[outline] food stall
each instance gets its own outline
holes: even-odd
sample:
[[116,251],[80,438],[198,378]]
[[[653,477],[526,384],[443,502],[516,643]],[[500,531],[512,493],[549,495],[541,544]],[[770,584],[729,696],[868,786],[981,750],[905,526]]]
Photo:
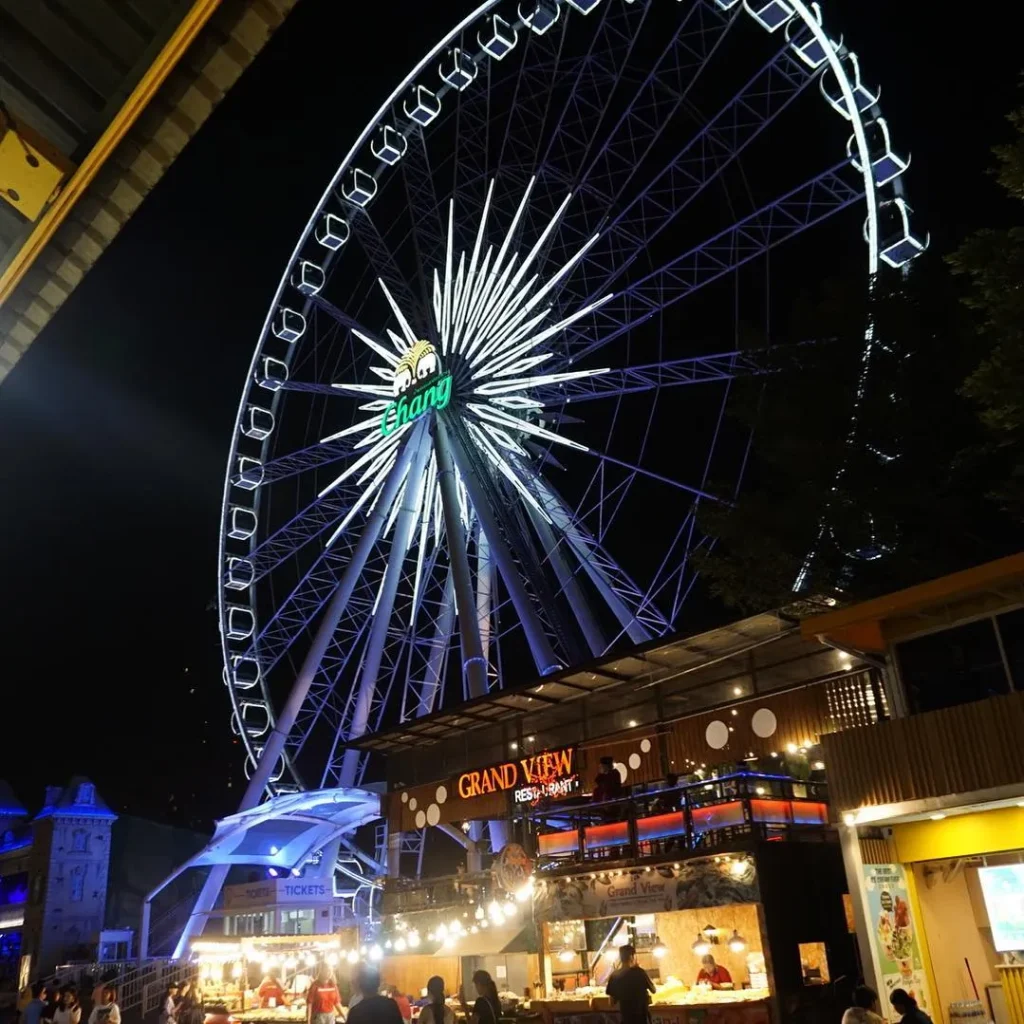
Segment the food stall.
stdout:
[[[252,936],[237,940],[200,940],[191,945],[192,955],[198,966],[198,980],[206,1008],[222,1007],[231,1013],[233,1020],[250,1024],[264,1024],[268,1022],[304,1021],[306,1017],[305,992],[324,964],[332,969],[344,993],[348,979],[348,971],[369,952],[359,945],[357,929],[350,928],[333,935]],[[268,976],[277,979],[284,993],[283,999],[272,997],[261,1000],[259,990],[262,979]]]
[[[664,865],[628,868],[537,881],[533,909],[542,933],[536,983],[537,994],[528,1005],[549,1024],[608,1024],[619,1019],[605,990],[617,962],[619,946],[629,943],[637,949],[637,960],[655,984],[651,1013],[654,1024],[727,1021],[731,1024],[766,1024],[771,1019],[774,990],[755,861],[747,854],[730,854]],[[711,955],[716,965],[715,985],[699,977],[704,957]]]

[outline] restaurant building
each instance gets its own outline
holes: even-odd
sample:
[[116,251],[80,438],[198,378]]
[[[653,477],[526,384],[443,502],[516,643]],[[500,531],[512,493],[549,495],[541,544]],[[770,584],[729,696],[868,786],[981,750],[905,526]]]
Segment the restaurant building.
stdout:
[[[848,905],[842,854],[832,820],[821,738],[825,733],[878,723],[888,716],[887,680],[875,666],[801,634],[798,616],[769,612],[703,634],[654,644],[517,687],[509,687],[352,744],[387,758],[389,859],[377,938],[384,981],[416,995],[431,975],[441,974],[453,992],[480,967],[489,970],[507,1002],[525,1003],[550,1023],[602,1024],[612,1007],[604,992],[619,946],[629,941],[657,985],[654,1021],[675,1024],[702,1019],[758,1024],[802,1011],[811,1019],[837,1018],[860,968]],[[713,988],[698,978],[706,955],[713,957],[724,983]]]
[[824,736],[822,750],[829,767],[830,798],[840,831],[845,865],[865,967],[883,995],[898,986],[911,990],[937,1023],[952,1024],[969,1017],[1024,1024],[1024,555],[1016,555],[874,600],[804,620],[801,633],[843,650],[879,670],[893,699],[894,718]]

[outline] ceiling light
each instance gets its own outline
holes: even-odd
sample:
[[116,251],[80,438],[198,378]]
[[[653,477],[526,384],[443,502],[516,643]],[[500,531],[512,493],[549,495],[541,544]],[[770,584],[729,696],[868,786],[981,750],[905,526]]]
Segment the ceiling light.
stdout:
[[930,819],[934,821],[937,821],[945,819],[946,815],[940,812],[940,813],[931,814]]

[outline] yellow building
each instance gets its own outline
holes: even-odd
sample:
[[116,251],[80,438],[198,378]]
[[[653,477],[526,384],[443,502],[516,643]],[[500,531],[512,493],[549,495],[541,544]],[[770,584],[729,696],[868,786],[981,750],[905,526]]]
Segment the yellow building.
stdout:
[[0,3],[0,222],[0,382],[81,280],[292,8],[295,0],[135,0],[130,4],[114,4],[106,0],[76,0],[59,4],[28,2]]
[[802,622],[802,633],[875,664],[884,676],[892,719],[822,737],[865,973],[882,995],[883,1011],[889,1011],[887,995],[895,986],[911,990],[937,1022],[994,1019],[997,1024],[1024,1024],[1024,553]]

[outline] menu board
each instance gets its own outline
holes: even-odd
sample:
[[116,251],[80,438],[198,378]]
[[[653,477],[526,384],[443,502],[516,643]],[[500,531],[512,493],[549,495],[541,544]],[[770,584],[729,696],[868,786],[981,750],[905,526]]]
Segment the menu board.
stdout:
[[895,988],[902,988],[913,996],[922,1010],[932,1015],[931,1000],[926,980],[916,925],[912,913],[905,869],[900,865],[864,865],[868,927],[876,971],[884,990],[878,994],[884,1011],[889,1005],[889,996]]
[[979,868],[978,873],[991,926],[994,948],[1001,952],[1024,950],[1024,863]]

